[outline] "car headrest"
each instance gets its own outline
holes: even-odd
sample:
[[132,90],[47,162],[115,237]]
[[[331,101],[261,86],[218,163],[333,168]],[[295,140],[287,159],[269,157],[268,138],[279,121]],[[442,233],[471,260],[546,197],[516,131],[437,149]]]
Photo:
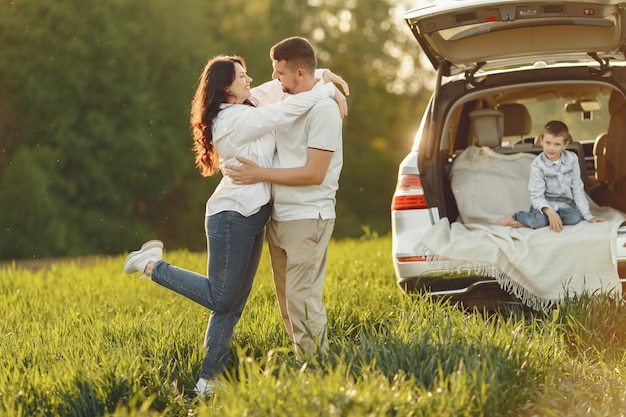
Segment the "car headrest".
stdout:
[[478,146],[485,146],[491,148],[495,148],[500,146],[503,137],[504,125],[503,113],[499,110],[493,109],[479,109],[468,113],[471,119],[472,129],[475,139],[475,144]]
[[503,114],[504,120],[504,131],[503,136],[517,136],[521,137],[526,136],[532,131],[532,122],[530,114],[527,108],[523,104],[513,103],[500,105],[498,108]]
[[626,104],[626,100],[622,94],[618,91],[613,91],[610,96],[608,106],[610,115],[612,116],[623,110],[624,105]]

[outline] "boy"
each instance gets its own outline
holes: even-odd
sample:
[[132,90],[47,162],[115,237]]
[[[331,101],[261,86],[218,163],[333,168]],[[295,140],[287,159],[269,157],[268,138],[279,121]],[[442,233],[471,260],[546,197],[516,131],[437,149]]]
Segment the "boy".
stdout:
[[515,228],[528,227],[535,229],[549,226],[551,230],[558,232],[562,231],[564,225],[574,225],[584,219],[590,222],[605,222],[605,218],[595,217],[591,214],[584,190],[584,185],[580,176],[580,169],[578,156],[573,152],[565,150],[569,143],[570,138],[567,126],[562,121],[550,121],[545,126],[540,139],[543,150],[541,154],[536,157],[531,166],[529,182],[531,205],[530,211],[521,211],[498,220],[496,224]]

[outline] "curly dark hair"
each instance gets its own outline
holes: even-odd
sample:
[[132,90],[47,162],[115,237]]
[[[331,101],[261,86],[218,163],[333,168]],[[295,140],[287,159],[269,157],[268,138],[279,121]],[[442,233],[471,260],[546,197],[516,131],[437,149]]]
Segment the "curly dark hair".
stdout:
[[226,102],[227,96],[226,89],[235,81],[236,71],[235,64],[237,63],[246,68],[245,62],[241,57],[220,55],[213,58],[206,64],[200,76],[199,83],[192,101],[190,121],[193,131],[195,162],[202,176],[209,177],[219,170],[219,156],[213,144],[212,129],[214,121],[221,109],[221,105]]

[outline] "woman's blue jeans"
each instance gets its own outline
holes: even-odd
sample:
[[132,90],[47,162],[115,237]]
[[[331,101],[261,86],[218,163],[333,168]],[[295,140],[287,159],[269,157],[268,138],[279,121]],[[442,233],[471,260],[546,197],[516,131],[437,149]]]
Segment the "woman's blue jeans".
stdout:
[[227,211],[206,217],[206,228],[208,255],[207,276],[179,268],[164,261],[159,261],[154,264],[151,279],[155,282],[184,296],[211,310],[208,326],[203,346],[208,349],[200,374],[201,378],[209,379],[214,375],[222,373],[227,363],[235,326],[240,318],[248,298],[259,263],[263,247],[265,232],[265,226],[271,211],[270,204],[265,204],[257,214],[246,217],[234,211]]
[[[535,229],[549,226],[549,219],[543,212],[531,207],[530,211],[521,211],[514,214],[513,218],[528,227]],[[561,219],[564,225],[573,225],[577,224],[582,220],[582,216],[578,208],[568,207],[566,208],[560,208],[557,212]]]

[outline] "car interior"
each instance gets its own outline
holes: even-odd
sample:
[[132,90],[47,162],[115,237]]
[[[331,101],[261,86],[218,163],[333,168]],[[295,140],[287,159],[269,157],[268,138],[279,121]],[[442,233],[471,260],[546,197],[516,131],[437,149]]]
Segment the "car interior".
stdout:
[[[594,202],[601,206],[609,206],[626,212],[626,140],[626,109],[626,100],[621,92],[606,84],[592,84],[588,83],[541,84],[490,92],[482,95],[469,95],[465,102],[456,106],[449,114],[440,149],[445,160],[445,172],[449,173],[455,158],[469,146],[487,147],[500,154],[514,154],[522,152],[537,155],[542,151],[539,139],[544,124],[551,120],[562,120],[568,125],[570,132],[570,143],[567,150],[575,152],[579,158],[582,178],[587,193]],[[458,214],[454,201],[446,201],[446,207],[452,219]],[[449,180],[443,180],[450,186]]]

